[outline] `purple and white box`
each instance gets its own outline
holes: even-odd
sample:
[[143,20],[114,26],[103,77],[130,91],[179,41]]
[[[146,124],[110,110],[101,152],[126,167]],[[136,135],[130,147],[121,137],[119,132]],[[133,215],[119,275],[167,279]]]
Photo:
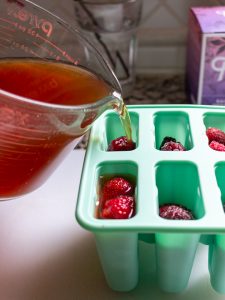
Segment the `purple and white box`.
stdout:
[[187,48],[187,63],[186,67],[187,75],[187,89],[189,100],[193,103],[211,105],[225,105],[225,6],[214,6],[212,7],[194,7],[190,9],[189,18],[188,43]]

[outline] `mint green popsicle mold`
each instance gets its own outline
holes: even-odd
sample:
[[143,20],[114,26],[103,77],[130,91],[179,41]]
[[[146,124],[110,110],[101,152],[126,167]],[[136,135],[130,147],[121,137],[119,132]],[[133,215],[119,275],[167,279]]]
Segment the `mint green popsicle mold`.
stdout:
[[[212,286],[217,292],[225,294],[225,214],[223,208],[225,201],[225,153],[212,150],[208,145],[208,140],[205,132],[208,127],[215,127],[225,131],[225,108],[217,106],[183,105],[133,105],[127,107],[131,118],[133,139],[136,143],[136,149],[131,151],[111,152],[107,151],[108,144],[114,139],[125,134],[116,112],[110,110],[105,112],[95,123],[92,128],[85,157],[81,178],[76,210],[76,218],[80,225],[94,234],[98,253],[108,285],[114,290],[121,291],[128,291],[134,289],[139,280],[138,273],[139,266],[138,247],[139,240],[154,244],[156,253],[156,269],[159,288],[167,292],[178,293],[183,291],[187,286],[190,276],[198,244],[203,243],[209,246],[209,275]],[[96,218],[96,204],[98,200],[98,184],[100,176],[122,176],[134,178],[135,185],[136,215],[128,220],[105,220]],[[159,206],[166,203],[177,203],[185,206],[193,212],[196,220],[169,220],[159,217]],[[187,151],[160,151],[159,148],[164,136],[174,137],[184,145]]]

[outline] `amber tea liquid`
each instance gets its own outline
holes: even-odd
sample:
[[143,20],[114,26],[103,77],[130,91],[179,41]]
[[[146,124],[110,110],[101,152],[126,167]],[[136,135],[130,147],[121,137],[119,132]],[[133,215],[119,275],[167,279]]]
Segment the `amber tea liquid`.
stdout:
[[[25,105],[10,107],[5,100],[0,105],[0,199],[6,199],[16,197],[24,194],[33,190],[42,184],[50,172],[58,164],[58,160],[69,147],[71,148],[71,143],[75,145],[79,136],[65,131],[57,131],[53,125],[55,120],[53,115],[51,119],[46,115],[45,119],[39,119],[38,113],[28,111]],[[43,102],[67,105],[75,105],[90,104],[111,94],[112,92],[111,87],[95,75],[84,69],[56,62],[46,62],[37,60],[19,59],[14,59],[10,60],[0,60],[0,89],[14,94],[20,96]],[[131,137],[129,118],[125,106],[121,113],[121,119],[125,127],[125,131],[129,138]]]

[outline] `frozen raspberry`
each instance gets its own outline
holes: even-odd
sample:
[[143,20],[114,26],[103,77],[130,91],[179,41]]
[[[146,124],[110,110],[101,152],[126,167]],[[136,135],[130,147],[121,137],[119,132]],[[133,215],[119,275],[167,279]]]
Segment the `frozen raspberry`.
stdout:
[[114,198],[121,195],[125,195],[130,196],[134,193],[134,189],[131,183],[127,180],[122,177],[114,177],[106,182],[103,187],[102,192],[102,197],[103,201],[105,201],[109,199]]
[[165,137],[164,138],[160,146],[160,151],[161,149],[164,145],[165,143],[169,142],[173,141],[171,142],[176,142],[176,139],[172,137],[167,136]]
[[206,130],[206,134],[208,138],[209,142],[209,144],[213,141],[215,141],[221,144],[224,144],[225,146],[225,133],[221,130],[217,128],[211,127],[210,127]]
[[131,140],[128,140],[126,136],[122,136],[115,139],[110,143],[108,147],[108,151],[130,151],[135,149],[136,148],[136,144]]
[[213,142],[210,142],[209,147],[213,149],[213,150],[225,152],[225,145],[215,141],[211,141]]
[[186,151],[186,149],[181,143],[177,142],[169,141],[170,142],[166,142],[160,149],[162,151]]
[[134,197],[130,196],[118,196],[118,197],[107,200],[104,204],[101,213],[101,218],[106,219],[126,219],[130,218],[134,215],[135,207]]
[[165,204],[161,206],[160,205],[159,212],[160,217],[167,219],[178,220],[190,220],[194,219],[192,212],[183,206],[174,204]]

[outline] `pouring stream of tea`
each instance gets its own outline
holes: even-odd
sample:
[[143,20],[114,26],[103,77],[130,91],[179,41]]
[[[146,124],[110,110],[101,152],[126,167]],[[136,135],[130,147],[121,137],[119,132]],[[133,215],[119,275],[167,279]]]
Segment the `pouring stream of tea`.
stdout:
[[122,105],[122,109],[120,115],[120,117],[125,133],[128,140],[132,140],[132,133],[131,122],[130,118],[129,113],[125,104],[123,103]]

